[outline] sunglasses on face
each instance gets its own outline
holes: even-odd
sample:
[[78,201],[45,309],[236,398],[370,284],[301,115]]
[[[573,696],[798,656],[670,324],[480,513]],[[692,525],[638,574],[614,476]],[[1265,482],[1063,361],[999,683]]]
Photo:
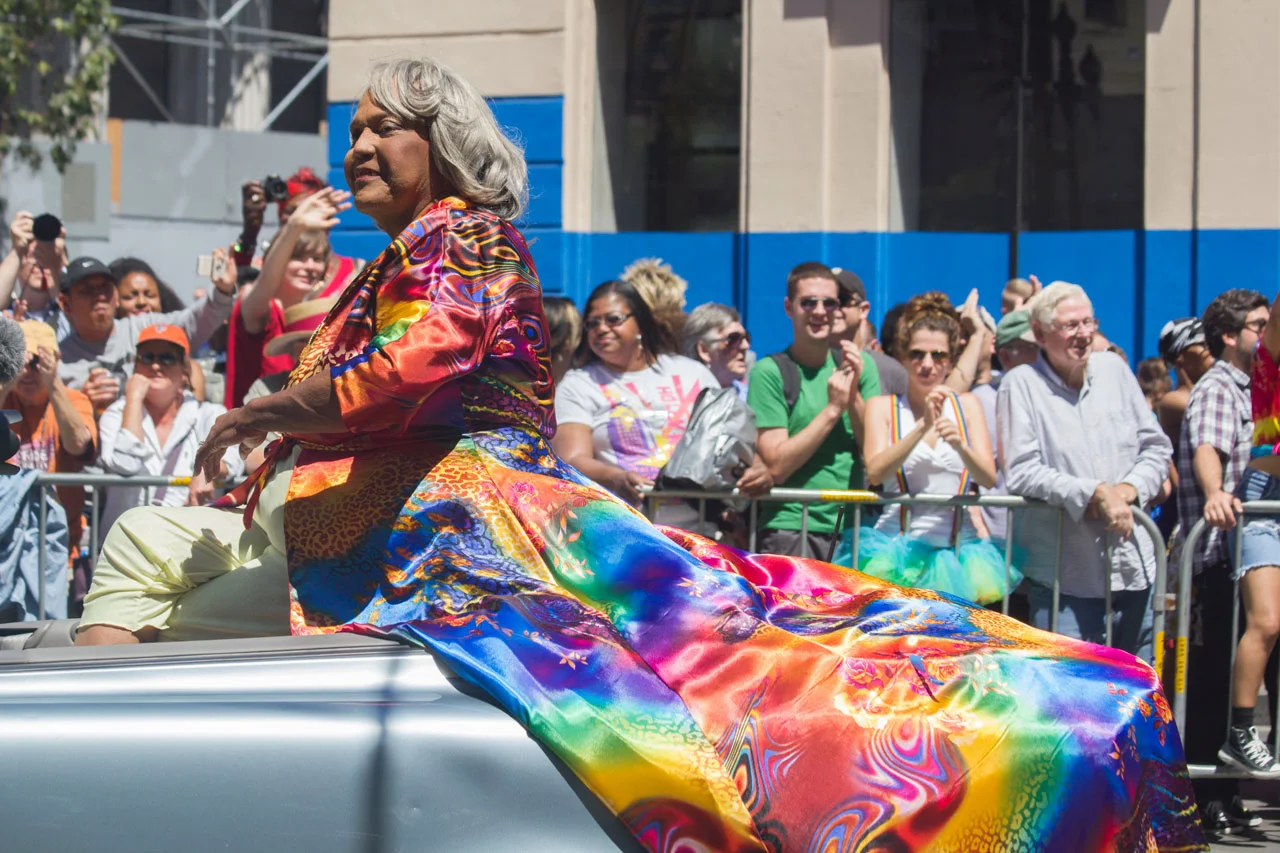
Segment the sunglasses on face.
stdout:
[[180,362],[180,359],[175,353],[169,352],[141,352],[137,354],[137,362],[142,365],[147,366],[151,366],[158,364],[163,367],[170,367]]
[[592,317],[585,321],[585,326],[588,331],[594,331],[602,325],[606,326],[611,329],[617,328],[623,324],[634,315],[630,313],[623,314],[613,313]]
[[745,343],[750,345],[751,339],[750,334],[745,332],[734,332],[722,338],[713,339],[711,343],[723,343],[727,349],[732,350],[738,349]]
[[932,351],[926,350],[913,349],[908,352],[909,359],[914,363],[921,363],[927,355],[932,358],[933,362],[937,363],[951,360],[949,352],[936,350]]
[[820,306],[827,312],[833,312],[841,307],[839,300],[832,298],[819,299],[815,297],[805,297],[798,300],[799,305],[802,310],[806,312],[811,312],[815,310]]

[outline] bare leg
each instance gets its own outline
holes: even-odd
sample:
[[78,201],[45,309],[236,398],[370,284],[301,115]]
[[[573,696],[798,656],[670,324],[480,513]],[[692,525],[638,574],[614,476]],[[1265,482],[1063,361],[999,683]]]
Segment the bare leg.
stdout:
[[1232,703],[1235,708],[1251,708],[1255,706],[1266,663],[1280,633],[1280,567],[1268,566],[1251,570],[1241,579],[1240,589],[1246,614],[1246,628],[1238,645],[1233,678]]
[[159,632],[156,628],[149,626],[140,629],[135,633],[122,628],[106,625],[92,625],[78,632],[74,641],[76,646],[92,646],[133,644],[154,642]]

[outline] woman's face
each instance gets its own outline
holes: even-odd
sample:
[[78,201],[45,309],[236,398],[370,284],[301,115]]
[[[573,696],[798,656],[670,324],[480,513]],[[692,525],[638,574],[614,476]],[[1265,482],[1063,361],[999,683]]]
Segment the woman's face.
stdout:
[[918,329],[912,334],[906,354],[906,364],[909,382],[921,390],[927,391],[937,386],[944,381],[951,367],[950,343],[946,333],[927,329]]
[[147,402],[159,406],[166,406],[174,399],[182,396],[186,375],[185,354],[179,346],[161,341],[148,341],[138,346],[134,367],[134,371],[148,378],[150,382],[146,397]]
[[287,306],[295,304],[305,298],[319,284],[323,281],[327,265],[325,258],[314,256],[293,257],[286,265],[281,284],[280,301]]
[[589,347],[596,356],[607,365],[619,370],[625,370],[631,365],[642,346],[640,329],[627,302],[618,294],[610,293],[597,298],[589,305],[584,321]]
[[350,126],[351,145],[344,160],[344,172],[356,209],[370,216],[384,232],[395,237],[438,197],[443,197],[445,188],[433,185],[429,140],[423,127],[408,125],[374,103],[366,93],[361,99]]
[[155,279],[143,272],[133,272],[124,276],[117,286],[118,296],[117,317],[121,318],[151,312],[159,312],[161,308],[159,289]]
[[699,344],[698,350],[703,360],[724,387],[744,378],[747,371],[747,355],[751,344],[750,337],[740,322],[730,322],[721,328],[709,342]]

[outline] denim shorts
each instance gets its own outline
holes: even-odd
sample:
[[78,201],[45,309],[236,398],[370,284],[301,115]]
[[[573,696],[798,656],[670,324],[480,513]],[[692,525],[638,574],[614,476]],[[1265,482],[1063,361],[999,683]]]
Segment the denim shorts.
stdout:
[[[1280,517],[1272,515],[1251,515],[1245,524],[1236,526],[1229,541],[1234,562],[1237,536],[1242,536],[1240,547],[1240,560],[1231,577],[1237,581],[1251,570],[1265,566],[1280,566]],[[1280,479],[1253,469],[1246,469],[1235,495],[1243,502],[1262,500],[1272,501],[1280,499]]]

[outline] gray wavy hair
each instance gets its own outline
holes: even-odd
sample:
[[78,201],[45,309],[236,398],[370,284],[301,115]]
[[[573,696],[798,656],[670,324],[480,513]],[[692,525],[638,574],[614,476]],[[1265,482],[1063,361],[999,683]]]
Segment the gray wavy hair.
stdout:
[[740,315],[733,307],[717,303],[706,303],[696,307],[689,315],[684,325],[682,337],[682,354],[702,362],[697,346],[700,343],[709,344],[718,336],[718,332],[730,323],[741,322]]
[[403,59],[379,64],[371,70],[366,92],[375,103],[402,121],[426,128],[434,164],[451,188],[467,201],[504,219],[514,220],[523,212],[528,200],[527,166],[521,148],[503,133],[488,104],[471,84],[435,60],[427,58],[416,60]]

